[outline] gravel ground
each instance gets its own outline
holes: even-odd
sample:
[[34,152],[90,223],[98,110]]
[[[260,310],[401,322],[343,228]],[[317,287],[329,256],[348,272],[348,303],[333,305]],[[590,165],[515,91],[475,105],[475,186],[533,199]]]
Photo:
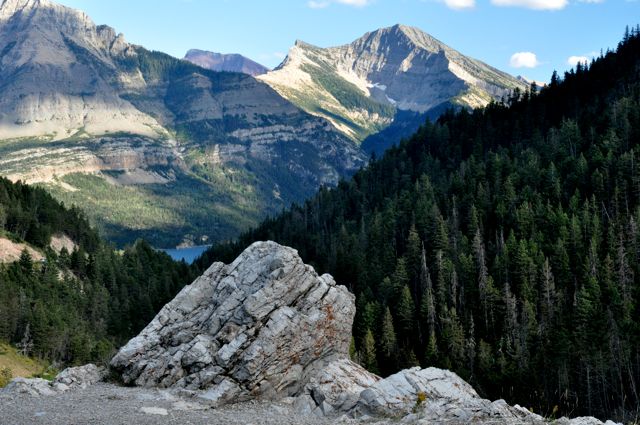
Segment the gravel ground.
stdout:
[[55,425],[59,424],[72,425],[131,425],[162,424],[200,425],[208,424],[233,425],[306,425],[351,424],[362,423],[346,418],[321,418],[301,415],[285,402],[249,402],[213,409],[175,397],[166,391],[153,389],[127,388],[104,383],[100,383],[83,390],[73,390],[58,395],[46,397],[33,397],[25,395],[12,395],[0,393],[0,424],[5,425]]

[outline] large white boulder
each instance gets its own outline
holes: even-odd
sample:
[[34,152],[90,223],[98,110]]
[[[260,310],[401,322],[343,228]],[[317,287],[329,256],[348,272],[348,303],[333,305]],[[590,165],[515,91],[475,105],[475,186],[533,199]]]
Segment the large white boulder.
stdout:
[[125,383],[142,386],[179,388],[199,392],[199,397],[215,405],[257,397],[277,398],[298,395],[313,374],[335,359],[347,358],[355,309],[354,297],[344,286],[338,286],[330,275],[319,276],[312,267],[304,264],[295,250],[270,242],[258,242],[250,246],[232,264],[215,263],[196,281],[182,290],[173,301],[166,305],[148,326],[112,359],[111,366],[120,373]]

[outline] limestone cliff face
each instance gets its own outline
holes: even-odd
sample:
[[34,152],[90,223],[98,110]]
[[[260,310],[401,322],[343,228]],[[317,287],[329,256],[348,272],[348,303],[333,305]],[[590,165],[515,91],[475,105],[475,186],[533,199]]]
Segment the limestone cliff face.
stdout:
[[124,131],[153,136],[161,135],[166,132],[152,117],[136,108],[118,95],[117,89],[112,85],[112,80],[119,74],[113,56],[132,54],[131,48],[120,35],[116,35],[113,29],[106,27],[97,27],[86,14],[45,0],[4,0],[0,6],[0,120],[0,134],[2,139],[37,136],[59,139],[68,137],[81,131],[90,134]]
[[[259,78],[272,86],[281,94],[310,112],[329,119],[349,136],[357,140],[389,125],[393,117],[388,109],[425,113],[444,104],[458,105],[472,108],[484,106],[493,99],[499,98],[515,88],[527,88],[521,81],[482,62],[465,56],[418,29],[400,25],[369,32],[351,44],[329,48],[319,48],[298,40],[285,60],[277,69]],[[351,121],[352,125],[342,125],[325,110]],[[335,88],[351,90],[350,100]],[[358,98],[370,99],[371,103],[352,101]]]
[[238,54],[224,54],[194,49],[190,49],[185,56],[184,59],[204,68],[216,71],[233,72],[237,72],[255,76],[261,75],[267,73],[270,69],[250,59]]

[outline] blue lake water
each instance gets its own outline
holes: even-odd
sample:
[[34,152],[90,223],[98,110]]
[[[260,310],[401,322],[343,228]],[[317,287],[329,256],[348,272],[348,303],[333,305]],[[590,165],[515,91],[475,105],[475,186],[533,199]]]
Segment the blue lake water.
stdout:
[[210,245],[205,245],[201,246],[196,246],[183,248],[169,249],[159,249],[166,253],[175,260],[178,261],[184,260],[186,263],[191,264],[205,251],[212,246]]

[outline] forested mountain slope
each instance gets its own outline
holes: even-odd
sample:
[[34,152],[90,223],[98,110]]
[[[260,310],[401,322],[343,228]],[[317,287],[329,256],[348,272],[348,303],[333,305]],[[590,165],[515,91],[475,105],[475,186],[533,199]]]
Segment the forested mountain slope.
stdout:
[[[186,264],[173,262],[167,255],[157,252],[144,242],[139,242],[119,253],[100,239],[97,232],[90,227],[84,215],[77,208],[67,209],[43,190],[0,178],[0,238],[7,238],[24,243],[44,253],[44,259],[36,262],[25,250],[18,261],[0,265],[0,341],[18,345],[23,353],[64,364],[77,364],[108,359],[113,349],[119,346],[145,326],[162,306],[193,278],[190,269]],[[50,246],[51,236],[63,234],[74,242],[74,249],[70,252],[65,248],[57,251]]]
[[516,93],[507,104],[492,104],[484,109],[445,114],[436,124],[427,123],[411,138],[333,190],[321,190],[313,199],[269,220],[236,243],[214,247],[201,261],[201,267],[215,259],[230,260],[252,241],[271,239],[298,249],[303,259],[347,285],[357,296],[358,312],[354,328],[358,354],[364,365],[385,375],[415,363],[450,368],[472,382],[483,395],[525,405],[544,415],[587,414],[628,420],[638,414],[640,371],[640,171],[638,160],[640,136],[640,29],[628,31],[615,52],[607,52],[586,67],[580,65],[560,79],[555,73],[549,86],[539,92]]

